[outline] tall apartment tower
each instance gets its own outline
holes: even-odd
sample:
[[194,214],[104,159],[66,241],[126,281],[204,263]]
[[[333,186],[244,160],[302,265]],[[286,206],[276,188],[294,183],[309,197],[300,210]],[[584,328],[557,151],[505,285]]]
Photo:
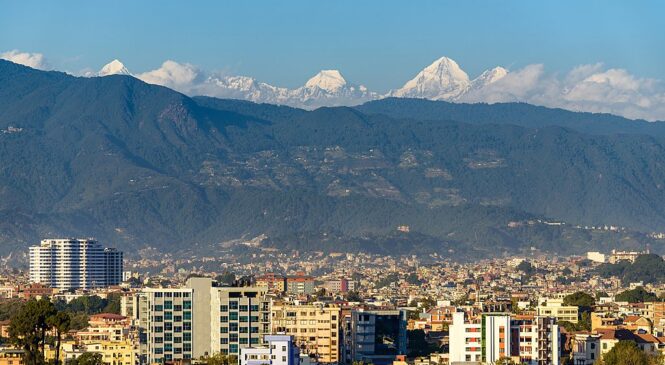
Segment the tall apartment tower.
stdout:
[[209,278],[193,278],[188,280],[185,288],[173,288],[145,289],[137,296],[138,318],[133,318],[140,330],[140,358],[149,364],[194,359],[219,353],[238,356],[243,348],[255,347],[265,345],[264,336],[270,333],[270,302],[266,296],[266,287],[220,287]]
[[118,284],[116,273],[122,274],[122,252],[112,249],[107,253],[98,241],[90,239],[44,239],[39,246],[33,246],[29,248],[30,267],[30,281],[59,289],[89,289]]

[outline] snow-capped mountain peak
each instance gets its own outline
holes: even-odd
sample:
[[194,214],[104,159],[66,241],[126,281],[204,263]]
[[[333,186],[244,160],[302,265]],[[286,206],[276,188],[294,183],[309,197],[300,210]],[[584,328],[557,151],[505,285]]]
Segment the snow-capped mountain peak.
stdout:
[[333,93],[346,86],[347,82],[338,70],[321,70],[318,74],[311,78],[306,82],[305,87],[310,88],[318,87],[323,90]]
[[509,72],[508,70],[502,67],[498,66],[490,70],[485,71],[471,82],[471,89],[480,89],[488,85],[500,80],[506,76]]
[[98,72],[98,76],[119,75],[132,75],[122,62],[115,58],[114,60],[102,67],[102,69]]
[[400,97],[405,97],[424,98],[437,100],[446,99],[453,99],[466,92],[470,85],[469,77],[459,66],[455,61],[447,57],[441,57],[418,73],[415,77],[407,82],[402,88],[392,91],[389,95]]

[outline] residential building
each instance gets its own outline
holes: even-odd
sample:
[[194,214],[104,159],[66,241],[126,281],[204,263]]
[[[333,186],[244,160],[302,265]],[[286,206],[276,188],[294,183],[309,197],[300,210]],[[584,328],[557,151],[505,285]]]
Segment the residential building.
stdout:
[[192,299],[193,295],[193,290],[189,288],[148,288],[143,290],[139,306],[139,323],[144,332],[141,337],[142,343],[140,354],[144,356],[147,363],[162,363],[174,360],[192,359],[193,355],[193,332],[195,327],[193,323],[194,316]]
[[310,305],[297,305],[281,303],[273,303],[271,310],[272,333],[282,333],[293,336],[295,342],[300,349],[301,353],[314,356],[319,363],[340,363],[340,331],[341,309],[336,306]]
[[315,290],[314,279],[313,277],[305,275],[304,273],[298,273],[298,275],[286,278],[286,291],[291,294],[313,294]]
[[402,310],[369,310],[360,309],[351,311],[350,320],[349,342],[350,350],[350,362],[360,361],[377,365],[391,364],[395,360],[397,356],[406,354],[406,312]]
[[266,335],[264,338],[265,347],[246,347],[241,349],[239,360],[240,365],[300,365],[300,355],[298,346],[295,344],[292,336],[284,335]]
[[600,339],[601,335],[597,334],[578,333],[573,335],[572,340],[572,357],[573,365],[595,365],[600,359]]
[[267,287],[269,292],[278,293],[282,293],[286,291],[286,278],[281,275],[273,273],[266,273],[266,274],[256,277],[256,285],[259,286]]
[[553,317],[557,319],[557,321],[566,321],[572,323],[578,323],[578,306],[567,306],[563,305],[563,299],[546,299],[544,303],[541,303],[536,309],[536,314],[539,316],[544,316]]
[[122,252],[112,249],[104,249],[98,241],[90,239],[44,239],[39,246],[33,246],[29,247],[30,272],[30,283],[38,283],[49,287],[68,290],[73,289],[91,289],[113,285],[117,285],[122,272]]
[[512,317],[508,314],[485,314],[469,317],[465,312],[455,312],[453,316],[453,322],[450,326],[450,346],[449,359],[450,363],[461,362],[473,362],[491,364],[502,358],[510,358],[516,363],[532,365],[558,365],[560,354],[559,329],[555,319],[550,317],[516,316]]

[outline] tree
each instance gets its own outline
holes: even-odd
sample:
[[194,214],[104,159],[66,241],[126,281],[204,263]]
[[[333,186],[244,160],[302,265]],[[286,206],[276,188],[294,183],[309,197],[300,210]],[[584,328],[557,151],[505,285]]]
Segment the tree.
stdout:
[[47,319],[47,325],[51,328],[55,330],[56,334],[55,359],[55,365],[59,365],[60,361],[60,352],[62,336],[65,333],[70,329],[71,321],[70,315],[66,312],[58,312],[48,318]]
[[603,356],[603,365],[650,365],[654,360],[638,347],[634,341],[619,341],[612,349]]
[[651,301],[656,301],[658,298],[654,293],[646,291],[643,287],[638,287],[631,290],[627,290],[618,294],[615,299],[615,300],[620,302],[639,303]]
[[120,314],[121,308],[121,295],[117,293],[112,293],[107,296],[106,303],[105,307],[101,310],[105,313],[111,313]]
[[225,355],[220,352],[215,354],[211,356],[201,358],[206,365],[237,365],[237,357],[234,355]]
[[518,364],[508,357],[500,357],[495,363],[495,365],[518,365]]
[[563,305],[570,306],[577,306],[580,312],[590,312],[595,304],[595,299],[590,295],[581,291],[579,291],[572,294],[566,296],[563,300]]
[[529,262],[525,260],[518,264],[516,268],[518,271],[522,271],[523,273],[527,275],[531,275],[535,273],[535,269],[530,262]]
[[82,354],[77,358],[72,360],[68,365],[104,365],[103,359],[101,353],[96,353],[86,352]]
[[352,302],[360,302],[363,300],[359,293],[356,291],[349,291],[346,297],[347,301]]
[[11,320],[9,329],[10,341],[14,344],[20,347],[25,351],[24,364],[29,365],[40,365],[45,363],[44,352],[46,337],[46,333],[49,328],[48,319],[57,313],[54,305],[48,299],[42,299],[38,300],[31,300],[25,303],[15,316]]

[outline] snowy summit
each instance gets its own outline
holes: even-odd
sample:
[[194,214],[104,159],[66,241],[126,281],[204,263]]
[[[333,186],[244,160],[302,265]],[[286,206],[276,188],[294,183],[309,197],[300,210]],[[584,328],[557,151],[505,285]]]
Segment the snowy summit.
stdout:
[[97,76],[120,75],[132,75],[122,62],[115,58],[114,60],[102,67],[102,69],[98,72]]
[[318,74],[311,78],[306,82],[305,87],[310,88],[318,87],[331,93],[334,93],[345,86],[347,83],[346,81],[338,70],[321,70]]

